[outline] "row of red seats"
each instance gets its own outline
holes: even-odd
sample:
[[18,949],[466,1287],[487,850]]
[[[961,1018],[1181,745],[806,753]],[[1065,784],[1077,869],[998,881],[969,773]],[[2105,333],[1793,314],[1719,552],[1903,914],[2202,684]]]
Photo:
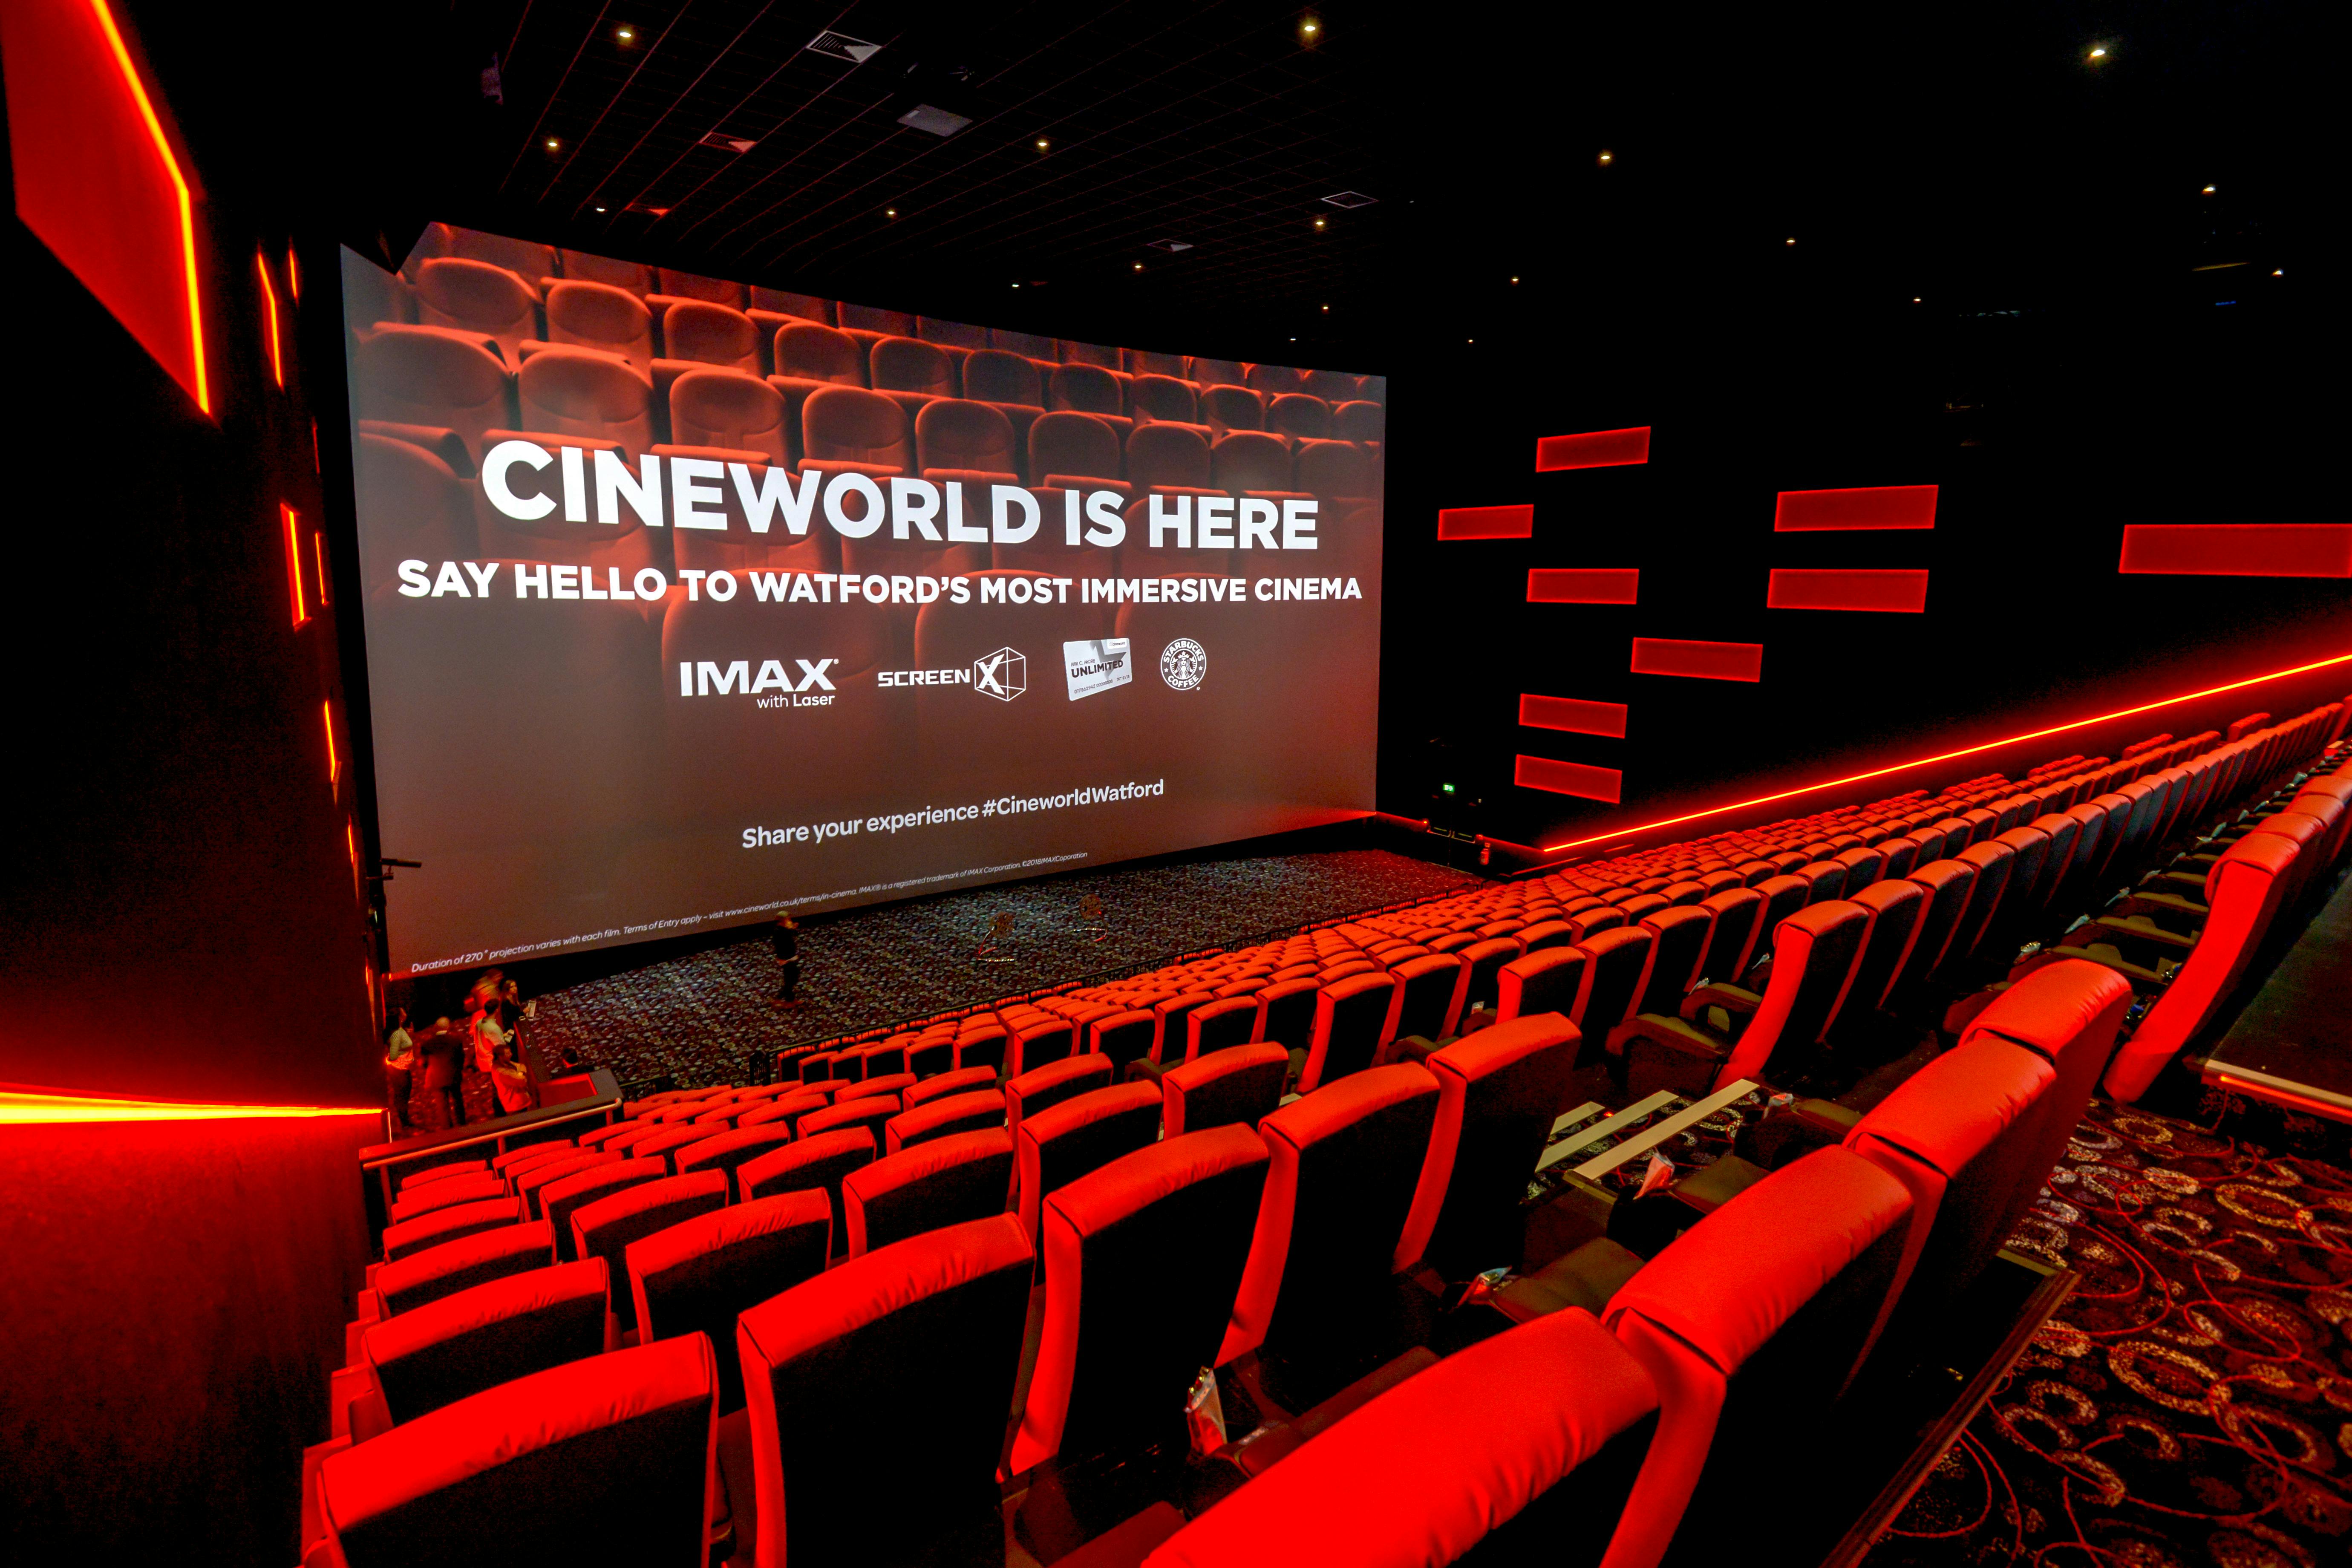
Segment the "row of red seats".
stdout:
[[[679,321],[677,338],[717,350],[751,341],[738,321],[767,334],[794,324],[837,330],[864,348],[891,337],[940,349],[953,359],[982,353],[1017,355],[1046,370],[1067,365],[1190,382],[1197,392],[1221,386],[1250,389],[1267,398],[1305,392],[1335,405],[1349,401],[1384,402],[1385,378],[1095,345],[961,323],[625,262],[434,224],[397,279],[370,272],[356,287],[383,289],[347,312],[352,321],[416,321],[477,331],[499,339],[515,356],[529,339],[611,348],[649,369],[654,330],[669,331],[669,312],[680,305],[714,306],[736,318],[692,312]],[[709,353],[677,353],[669,357],[709,361]],[[760,374],[792,374],[774,362]]]
[[[973,1522],[983,1539],[996,1531],[1001,1481],[1052,1461],[1134,1449],[1162,1438],[1197,1368],[1344,1337],[1371,1298],[1458,1210],[1515,1204],[1558,1110],[1578,1033],[1556,1015],[1490,1028],[1431,1058],[1360,1072],[1260,1118],[1164,1137],[1036,1139],[1035,1122],[1100,1128],[1120,1113],[1076,1114],[1144,1084],[1094,1089],[1034,1117],[1024,1172],[1054,1160],[1063,1179],[1034,1211],[945,1222],[823,1268],[832,1216],[821,1190],[669,1215],[624,1246],[642,1343],[617,1349],[604,1257],[530,1268],[399,1308],[362,1337],[390,1424],[315,1458],[312,1517],[318,1562],[394,1563],[442,1541],[510,1541],[546,1552],[579,1542],[581,1509],[627,1488],[629,1544],[681,1563],[732,1533],[740,1562],[862,1555],[887,1514],[894,1541]],[[1646,1263],[1595,1255],[1507,1300],[1516,1325],[1449,1361],[1411,1352],[1387,1370],[1387,1390],[1323,1432],[1236,1453],[1246,1484],[1160,1548],[1163,1563],[1255,1561],[1310,1539],[1391,1559],[1443,1518],[1455,1532],[1439,1563],[1531,1509],[1621,1436],[1604,1518],[1614,1524],[1613,1562],[1655,1563],[1685,1518],[1711,1519],[1726,1488],[1707,1458],[1768,1414],[1825,1413],[1885,1336],[1900,1337],[1982,1267],[2072,1130],[2131,993],[2097,966],[2067,963],[2034,974],[1989,1008],[1964,1042],[1856,1128],[1844,1148],[1820,1151],[1757,1183]],[[745,1407],[730,1433],[711,1316],[731,1323]],[[1395,1433],[1436,1413],[1481,1429],[1483,1441],[1396,1446]],[[1409,1460],[1415,1481],[1366,1492],[1338,1479],[1369,1457],[1384,1475]],[[1577,1443],[1533,1443],[1598,1397],[1611,1411]],[[694,1128],[709,1098],[640,1108],[655,1126]],[[381,1267],[378,1294],[404,1289],[403,1258]],[[785,1271],[799,1278],[754,1300],[740,1295]],[[1024,1321],[1042,1324],[1024,1384]],[[1500,1461],[1517,1489],[1481,1490]],[[670,1285],[698,1303],[673,1312]],[[437,1174],[418,1190],[478,1178]]]

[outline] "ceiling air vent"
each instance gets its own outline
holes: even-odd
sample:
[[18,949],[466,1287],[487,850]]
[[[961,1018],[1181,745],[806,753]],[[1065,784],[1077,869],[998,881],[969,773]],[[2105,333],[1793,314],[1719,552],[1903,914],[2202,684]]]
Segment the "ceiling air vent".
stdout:
[[1193,247],[1192,243],[1175,239],[1163,239],[1148,243],[1150,247],[1173,253],[1188,250]]
[[1377,204],[1377,198],[1354,191],[1343,191],[1320,198],[1324,203],[1343,208],[1355,208]]
[[919,103],[898,118],[899,123],[941,137],[950,136],[972,123],[971,118],[927,103]]
[[713,132],[702,137],[698,144],[728,151],[737,154],[747,153],[757,144],[755,140],[732,137],[719,132]]
[[880,50],[882,46],[856,38],[827,28],[804,46],[806,50],[856,64],[862,64]]

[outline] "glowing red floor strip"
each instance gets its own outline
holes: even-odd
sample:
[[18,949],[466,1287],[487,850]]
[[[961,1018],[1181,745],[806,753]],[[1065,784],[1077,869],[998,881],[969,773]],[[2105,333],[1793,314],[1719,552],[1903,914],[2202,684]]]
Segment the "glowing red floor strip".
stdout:
[[47,1123],[158,1121],[262,1119],[304,1119],[336,1116],[382,1116],[381,1109],[220,1104],[143,1100],[0,1088],[0,1125]]
[[1885,776],[1914,768],[1948,762],[2181,703],[2227,693],[2270,681],[2352,662],[2352,652],[2316,661],[1975,745],[1709,808],[1540,847],[1542,853],[1554,853],[1604,840],[1629,838],[1649,831]]

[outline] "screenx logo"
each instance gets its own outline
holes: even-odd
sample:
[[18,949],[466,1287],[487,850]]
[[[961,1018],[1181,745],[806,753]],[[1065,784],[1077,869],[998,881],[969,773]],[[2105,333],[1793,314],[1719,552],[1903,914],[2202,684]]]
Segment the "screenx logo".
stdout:
[[811,707],[832,704],[835,689],[827,672],[840,660],[829,658],[817,660],[793,659],[799,669],[797,680],[777,658],[762,660],[754,675],[749,659],[738,659],[723,665],[714,661],[679,661],[680,697],[740,694],[751,696],[760,708]]
[[976,686],[982,693],[1008,702],[1023,694],[1027,689],[1025,655],[1006,647],[974,660],[973,670]]

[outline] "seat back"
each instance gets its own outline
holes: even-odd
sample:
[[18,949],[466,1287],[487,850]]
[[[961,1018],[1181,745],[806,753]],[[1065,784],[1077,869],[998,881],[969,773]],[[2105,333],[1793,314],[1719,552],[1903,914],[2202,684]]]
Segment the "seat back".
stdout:
[[1570,1016],[1588,1039],[1601,1040],[1631,1015],[1654,939],[1647,926],[1634,925],[1610,929],[1579,945],[1588,959],[1586,973]]
[[1916,868],[1907,879],[1920,886],[1926,897],[1910,949],[1902,958],[1884,999],[1891,1005],[1900,1005],[1924,989],[1937,972],[1969,899],[1977,873],[1975,866],[1954,859],[1937,859]]
[[1179,1424],[1186,1389],[1221,1345],[1249,1254],[1269,1164],[1265,1141],[1245,1126],[1227,1125],[1146,1144],[1060,1185],[1044,1200],[1041,1222],[1046,1300],[1034,1370],[1009,1466],[1019,1472],[1056,1455],[1074,1461],[1121,1442],[1154,1440]]
[[[822,1190],[801,1190],[726,1207],[688,1219],[628,1243],[624,1260],[641,1343],[700,1333],[730,1345],[738,1315],[824,1270],[831,1249],[831,1207]],[[731,1354],[719,1359],[719,1403],[722,1413],[743,1407],[740,1358]]]
[[1169,1138],[1234,1122],[1253,1126],[1278,1107],[1287,1072],[1289,1053],[1276,1044],[1247,1044],[1171,1068],[1161,1078],[1163,1132]]
[[1466,970],[1460,955],[1429,953],[1408,959],[1391,971],[1397,984],[1391,994],[1391,1017],[1383,1027],[1391,1040],[1416,1036],[1434,1039],[1453,1031],[1464,1004]]
[[1702,900],[1698,907],[1711,911],[1715,921],[1696,973],[1700,979],[1732,983],[1747,972],[1752,950],[1765,929],[1760,919],[1765,908],[1765,898],[1753,888],[1741,887],[1721,890]]
[[1200,489],[1210,487],[1212,473],[1210,445],[1201,430],[1189,424],[1139,424],[1129,437],[1127,454],[1129,478],[1139,492],[1159,488]]
[[681,1176],[706,1170],[715,1170],[724,1173],[731,1189],[734,1170],[743,1164],[791,1142],[790,1127],[771,1121],[723,1132],[677,1150],[673,1156],[674,1169]]
[[1389,1017],[1395,981],[1385,970],[1347,976],[1324,986],[1318,994],[1307,1058],[1299,1077],[1299,1093],[1309,1094],[1326,1084],[1369,1068],[1386,1041],[1382,1032]]
[[1044,406],[1042,380],[1036,362],[1024,355],[998,349],[981,349],[967,356],[963,364],[964,395],[972,399],[1036,407]]
[[1990,838],[1961,851],[1955,858],[1977,870],[1969,903],[1955,930],[1944,961],[1948,967],[1979,957],[1980,945],[1986,957],[1994,956],[1985,940],[1992,931],[2011,876],[2017,871],[2020,859],[2009,845]]
[[608,1266],[599,1258],[515,1274],[458,1291],[373,1325],[361,1336],[362,1354],[372,1370],[391,1423],[402,1423],[521,1375],[610,1350]]
[[719,370],[689,370],[671,383],[669,396],[672,438],[678,445],[726,448],[739,452],[758,452],[773,466],[782,467],[790,457],[785,401],[773,386],[753,376]]
[[511,1275],[552,1266],[556,1262],[553,1232],[543,1221],[524,1225],[509,1225],[478,1232],[382,1266],[375,1273],[373,1287],[385,1319],[449,1295]]
[[1206,1055],[1248,1043],[1255,1032],[1259,1005],[1254,993],[1215,1001],[1194,1008],[1185,1018],[1188,1040],[1184,1059],[1189,1062]]
[[[1801,877],[1780,874],[1758,884],[1756,889],[1763,899],[1763,909],[1759,911],[1758,943],[1759,948],[1768,943],[1780,922],[1809,903],[1810,884]],[[1751,952],[1751,967],[1760,952]],[[1736,980],[1738,976],[1714,976],[1724,980]]]
[[614,1278],[624,1279],[625,1289],[614,1292],[614,1310],[621,1330],[635,1327],[634,1299],[625,1290],[624,1256],[628,1244],[688,1219],[725,1207],[731,1181],[726,1170],[709,1170],[640,1184],[575,1208],[572,1215],[572,1250],[580,1259],[604,1259]]
[[1253,1033],[1253,1040],[1281,1045],[1286,1050],[1307,1050],[1311,1045],[1320,991],[1320,984],[1310,975],[1294,979],[1275,981],[1258,990],[1259,1013]]
[[1759,1005],[1715,1081],[1718,1089],[1742,1079],[1762,1079],[1800,1061],[1834,1022],[1858,960],[1872,917],[1871,910],[1850,900],[1835,900],[1810,906],[1782,921],[1775,931],[1771,977]]
[[1927,903],[1925,889],[1910,880],[1892,879],[1873,883],[1855,893],[1851,900],[1870,911],[1870,923],[1832,1037],[1866,1025],[1885,997],[1889,986],[1918,931],[1919,917]]
[[1131,1081],[1089,1091],[1024,1117],[1015,1141],[1014,1173],[1018,1193],[1017,1211],[1034,1243],[1040,1241],[1043,1200],[1062,1185],[1150,1143],[1159,1135],[1163,1097],[1160,1086],[1148,1081]]
[[[918,1550],[924,1537],[978,1517],[1003,1536],[995,1479],[1021,1355],[1034,1254],[1016,1219],[998,1214],[869,1251],[743,1312],[735,1332],[746,1384],[756,1488],[757,1562],[773,1568],[790,1562],[856,1561],[871,1555],[877,1521],[889,1520],[894,1549]],[[908,1442],[909,1423],[919,1420],[921,1441]]]
[[907,419],[899,405],[886,396],[851,385],[825,384],[810,393],[802,404],[803,449],[805,459],[846,461],[910,469],[914,454]]
[[603,282],[566,279],[551,284],[545,298],[547,342],[593,349],[624,357],[635,368],[650,373],[652,363],[652,318],[638,293]]
[[333,1561],[346,1568],[409,1568],[420,1563],[462,1563],[519,1552],[553,1563],[702,1563],[711,1552],[709,1496],[716,1479],[717,1357],[707,1337],[691,1335],[527,1373],[434,1411],[371,1440],[327,1456],[319,1471],[319,1515]]
[[1546,1012],[1498,1024],[1433,1054],[1425,1064],[1438,1083],[1439,1098],[1428,1152],[1392,1262],[1400,1271],[1424,1262],[1447,1279],[1465,1279],[1486,1268],[1515,1266],[1520,1258],[1521,1203],[1565,1098],[1580,1038],[1577,1029],[1559,1012]]
[[527,1213],[519,1199],[492,1198],[435,1210],[414,1220],[387,1225],[381,1237],[383,1259],[386,1264],[480,1232],[517,1224]]
[[891,1119],[884,1128],[884,1153],[893,1153],[943,1137],[1003,1126],[1005,1118],[1004,1099],[1001,1089],[992,1087],[971,1092],[932,1099]]
[[1277,1350],[1337,1349],[1362,1329],[1364,1294],[1385,1285],[1426,1157],[1439,1095],[1437,1081],[1424,1068],[1411,1063],[1370,1068],[1283,1107],[1259,1123],[1274,1161],[1231,1325],[1213,1365],[1260,1345]]
[[1145,1558],[1146,1568],[1293,1568],[1297,1563],[1374,1564],[1599,1561],[1607,1538],[1597,1523],[1614,1518],[1647,1448],[1657,1396],[1648,1373],[1624,1347],[1580,1309],[1542,1316],[1447,1357],[1386,1391],[1186,1525]]
[[849,1257],[856,1257],[916,1235],[1004,1212],[1013,1176],[1014,1140],[1000,1128],[940,1138],[879,1159],[845,1175],[842,1186]]
[[1712,932],[1713,914],[1700,904],[1675,906],[1645,916],[1640,924],[1652,934],[1652,944],[1632,1008],[1633,1013],[1674,1013],[1696,980]]
[[[1504,1021],[1546,1013],[1571,1014],[1581,990],[1590,956],[1582,947],[1571,946],[1539,949],[1505,965],[1497,973],[1497,1016]],[[1400,1035],[1420,1033],[1435,1039],[1435,1033],[1400,1029]]]
[[1458,956],[1465,967],[1464,992],[1465,1009],[1493,1009],[1497,996],[1496,974],[1504,964],[1524,955],[1524,945],[1514,936],[1496,936],[1481,940],[1460,951]]
[[1016,1136],[1023,1117],[1077,1095],[1109,1084],[1114,1073],[1108,1058],[1089,1055],[1067,1058],[1011,1079],[1004,1084],[1008,1131]]
[[1780,1481],[1785,1472],[1769,1458],[1790,1420],[1820,1410],[1845,1388],[1883,1327],[1909,1229],[1910,1200],[1901,1184],[1870,1161],[1842,1148],[1818,1150],[1738,1194],[1667,1247],[1612,1298],[1602,1321],[1648,1372],[1662,1395],[1657,1429],[1620,1521],[1611,1552],[1628,1563],[1656,1563],[1687,1516],[1706,1530],[1744,1528],[1762,1484]]
[[848,1175],[872,1163],[881,1142],[873,1130],[860,1125],[806,1138],[747,1163],[736,1171],[736,1197],[740,1204],[797,1191],[822,1190],[826,1194],[831,1210],[833,1245],[836,1255],[846,1253],[847,1233],[843,1185]]
[[773,364],[778,377],[862,387],[867,384],[867,365],[856,340],[827,325],[793,324],[780,327],[773,341]]

